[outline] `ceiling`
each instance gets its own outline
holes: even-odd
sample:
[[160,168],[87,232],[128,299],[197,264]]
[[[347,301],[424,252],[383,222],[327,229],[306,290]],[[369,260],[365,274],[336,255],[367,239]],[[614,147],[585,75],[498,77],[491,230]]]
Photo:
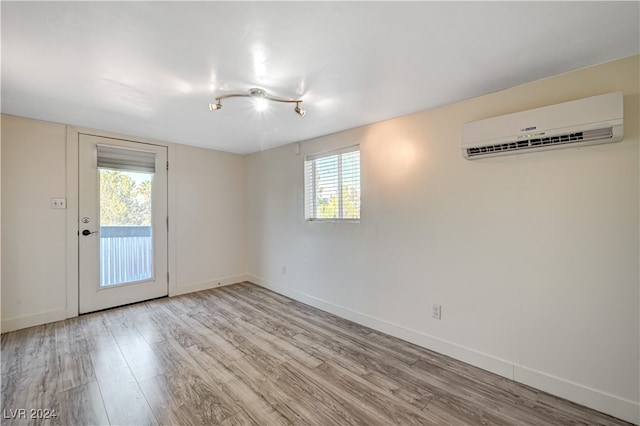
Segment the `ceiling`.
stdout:
[[[1,2],[2,81],[2,112],[10,114],[148,138],[239,153],[249,153],[323,135],[482,95],[553,75],[640,53],[640,2],[372,2]],[[270,103],[268,111],[257,112],[249,98],[225,99],[221,110],[209,112],[208,105],[216,96],[262,88],[272,95],[289,98],[301,97],[308,114],[303,118],[293,112],[294,104]]]

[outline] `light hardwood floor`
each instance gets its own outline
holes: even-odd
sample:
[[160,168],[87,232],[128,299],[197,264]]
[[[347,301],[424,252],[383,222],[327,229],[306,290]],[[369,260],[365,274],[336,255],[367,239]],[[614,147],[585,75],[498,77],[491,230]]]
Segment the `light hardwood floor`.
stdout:
[[[105,311],[2,335],[2,424],[117,424],[328,425],[408,425],[423,424],[444,425],[541,425],[586,424],[619,425],[627,423],[356,324],[247,283]],[[56,418],[35,420],[28,417],[49,415],[55,409]]]

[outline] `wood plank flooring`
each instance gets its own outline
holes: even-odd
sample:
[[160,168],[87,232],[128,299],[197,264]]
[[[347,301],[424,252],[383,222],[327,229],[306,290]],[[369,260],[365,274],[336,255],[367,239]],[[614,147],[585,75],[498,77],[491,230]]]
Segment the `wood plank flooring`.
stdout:
[[565,424],[620,425],[628,423],[503,378],[332,315],[247,283],[114,309],[2,335],[2,424],[119,425],[157,424],[174,425],[488,425],[561,425]]

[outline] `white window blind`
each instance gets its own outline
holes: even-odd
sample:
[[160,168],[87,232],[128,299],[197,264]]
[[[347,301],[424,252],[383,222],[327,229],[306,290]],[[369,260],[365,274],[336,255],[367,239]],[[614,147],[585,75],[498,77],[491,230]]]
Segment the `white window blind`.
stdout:
[[97,167],[100,168],[155,173],[155,165],[156,153],[149,151],[140,150],[97,144]]
[[306,156],[305,161],[305,220],[338,220],[342,219],[351,220],[360,219],[360,156],[359,145],[349,147],[321,154]]

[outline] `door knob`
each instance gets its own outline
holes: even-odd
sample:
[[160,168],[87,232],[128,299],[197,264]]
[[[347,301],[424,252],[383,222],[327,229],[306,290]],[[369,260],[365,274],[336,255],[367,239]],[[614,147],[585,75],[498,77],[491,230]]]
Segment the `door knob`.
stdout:
[[88,236],[89,235],[97,232],[98,231],[94,231],[92,232],[87,229],[86,229],[82,231],[82,235],[84,236]]

